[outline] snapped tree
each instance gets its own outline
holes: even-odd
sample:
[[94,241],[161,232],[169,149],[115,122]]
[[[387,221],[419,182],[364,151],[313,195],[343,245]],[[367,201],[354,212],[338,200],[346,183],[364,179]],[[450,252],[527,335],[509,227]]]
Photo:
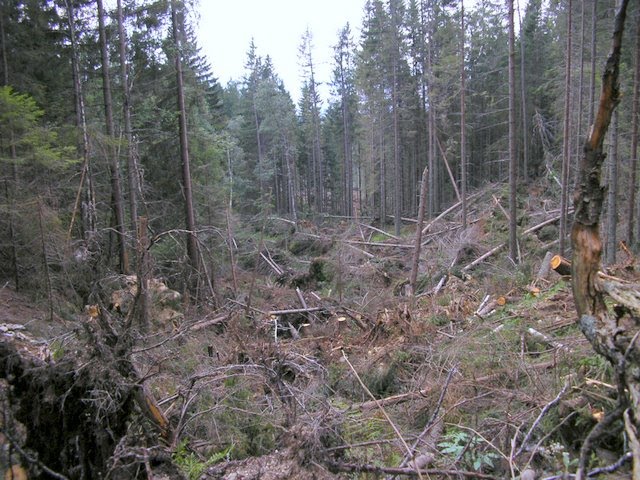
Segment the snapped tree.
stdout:
[[[579,326],[597,353],[605,357],[613,366],[618,389],[618,404],[588,435],[582,447],[579,466],[576,478],[584,479],[592,445],[616,421],[623,419],[626,432],[633,456],[633,479],[640,478],[640,444],[637,431],[640,424],[640,346],[637,341],[640,334],[640,288],[636,285],[604,274],[600,269],[603,244],[600,237],[600,220],[606,187],[601,184],[601,176],[606,155],[603,151],[604,139],[616,107],[620,100],[619,75],[622,38],[628,0],[623,0],[616,16],[611,51],[604,70],[600,101],[591,132],[585,143],[574,196],[575,214],[571,237],[574,255],[572,265],[572,284]],[[610,311],[605,302],[605,293],[613,298],[618,305]]]

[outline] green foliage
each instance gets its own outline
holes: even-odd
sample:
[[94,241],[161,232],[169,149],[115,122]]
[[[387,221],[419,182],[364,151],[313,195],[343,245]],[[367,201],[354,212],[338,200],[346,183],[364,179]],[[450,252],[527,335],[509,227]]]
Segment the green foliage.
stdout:
[[204,460],[202,460],[193,452],[189,451],[186,441],[181,441],[173,455],[173,459],[176,464],[189,479],[190,480],[198,480],[208,467],[217,463],[228,457],[233,449],[233,445],[219,452],[213,454]]
[[466,467],[471,468],[476,471],[481,471],[487,467],[494,468],[494,461],[500,458],[498,454],[494,452],[488,452],[480,448],[482,443],[478,437],[472,435],[465,431],[457,429],[452,429],[443,436],[443,441],[437,445],[441,448],[440,452],[444,455],[452,458],[455,462],[462,461]]
[[[14,92],[11,86],[2,86],[0,90],[0,145],[4,146],[0,159],[4,161],[11,161],[19,164],[26,163],[36,164],[53,169],[60,169],[68,166],[76,160],[72,156],[73,147],[59,145],[57,133],[41,124],[44,111],[37,106],[35,101],[31,96]],[[6,146],[11,146],[17,157],[12,158],[10,151]]]

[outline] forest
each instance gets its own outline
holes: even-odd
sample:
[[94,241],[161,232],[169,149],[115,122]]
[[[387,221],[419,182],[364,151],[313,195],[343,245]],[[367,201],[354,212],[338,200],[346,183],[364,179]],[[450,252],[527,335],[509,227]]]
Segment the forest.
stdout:
[[640,91],[640,4],[622,0],[362,0],[362,22],[336,31],[328,98],[323,97],[311,27],[299,37],[300,92],[288,92],[270,56],[253,41],[247,44],[244,75],[222,86],[197,40],[198,0],[0,0],[0,471],[6,479],[363,479],[426,478],[533,479],[640,478],[640,266],[640,199],[637,176]]

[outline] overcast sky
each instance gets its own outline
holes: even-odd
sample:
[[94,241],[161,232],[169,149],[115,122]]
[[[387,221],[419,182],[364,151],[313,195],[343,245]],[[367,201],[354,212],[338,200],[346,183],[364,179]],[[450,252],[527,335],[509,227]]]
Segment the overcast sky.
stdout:
[[312,33],[314,47],[313,56],[317,65],[316,80],[325,84],[321,90],[323,98],[327,98],[329,90],[326,84],[331,78],[333,47],[337,42],[339,32],[348,21],[356,41],[359,35],[365,0],[200,0],[200,19],[198,29],[198,41],[211,64],[213,72],[223,86],[231,79],[238,80],[245,74],[244,67],[251,38],[254,38],[258,54],[263,57],[269,55],[272,59],[275,70],[296,102],[299,97],[301,70],[299,65],[298,50],[302,36],[308,26]]

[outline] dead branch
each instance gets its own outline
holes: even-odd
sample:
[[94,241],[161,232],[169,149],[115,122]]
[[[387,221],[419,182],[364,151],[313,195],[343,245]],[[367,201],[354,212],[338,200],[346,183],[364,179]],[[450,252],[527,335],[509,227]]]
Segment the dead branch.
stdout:
[[296,294],[300,302],[303,309],[308,309],[308,306],[301,291],[299,287],[296,287]]
[[278,316],[290,314],[307,313],[315,312],[320,311],[326,310],[326,307],[311,307],[309,308],[294,309],[282,310],[273,310],[266,313],[270,316]]
[[540,413],[529,429],[514,457],[518,457],[527,446],[533,432],[538,426],[547,413],[556,405],[557,405],[565,394],[569,387],[567,382],[555,398],[544,406]]
[[386,243],[380,242],[371,242],[352,240],[344,240],[342,241],[348,244],[362,245],[376,247],[385,247],[394,248],[413,249],[414,247],[413,245],[403,244]]
[[[376,404],[376,405],[386,420],[393,430],[399,440],[407,455],[411,458],[412,453],[400,431],[388,415],[383,406],[378,401],[364,383],[355,369],[349,360],[343,349],[342,354],[344,359],[360,385],[367,394]],[[410,470],[416,473],[421,480],[422,478],[421,472],[416,468]]]
[[423,398],[430,394],[433,388],[422,389],[422,390],[399,394],[381,399],[368,401],[358,404],[351,405],[348,409],[353,410],[358,409],[362,411],[368,411],[381,406],[385,407],[399,404],[418,398]]
[[393,239],[396,240],[400,241],[401,239],[395,235],[389,233],[381,229],[379,229],[371,225],[365,224],[359,224],[366,228],[370,229],[381,234]]
[[[423,235],[427,233],[432,226],[437,222],[452,212],[462,207],[462,202],[458,202],[450,207],[444,211],[439,215],[428,223],[422,230]],[[469,196],[468,196],[466,200],[468,205],[474,200],[480,197],[482,193],[481,191]]]
[[[417,449],[419,445],[423,440],[431,428],[435,425],[438,418],[439,412],[454,374],[457,373],[457,366],[453,366],[449,371],[435,408],[430,418],[412,446],[411,445],[412,456],[407,456],[406,454],[400,465],[401,468],[404,467],[412,460],[418,468],[422,468],[428,464],[424,462],[426,454],[424,451],[421,455],[417,456],[415,455],[421,451]],[[435,445],[429,445],[433,448]]]
[[526,330],[531,336],[544,343],[545,343],[553,348],[566,351],[567,352],[572,352],[572,349],[560,342],[556,341],[539,331],[531,327]]
[[212,319],[207,320],[195,323],[188,329],[191,331],[197,331],[209,327],[213,325],[217,325],[226,322],[229,318],[229,314],[223,314],[217,316]]
[[283,274],[283,270],[270,258],[266,256],[263,252],[260,252],[260,255],[267,264],[278,276]]
[[479,264],[483,261],[496,253],[502,249],[507,245],[503,243],[495,247],[479,257],[475,260],[465,266],[460,271],[465,272]]
[[372,473],[398,475],[402,475],[415,477],[416,476],[421,477],[422,474],[427,475],[452,476],[451,477],[461,476],[467,478],[475,478],[489,480],[498,480],[498,478],[492,475],[475,472],[460,470],[432,469],[426,469],[416,470],[411,468],[383,467],[367,464],[354,464],[339,462],[331,462],[329,466],[333,470],[352,473],[362,473],[367,472]]

